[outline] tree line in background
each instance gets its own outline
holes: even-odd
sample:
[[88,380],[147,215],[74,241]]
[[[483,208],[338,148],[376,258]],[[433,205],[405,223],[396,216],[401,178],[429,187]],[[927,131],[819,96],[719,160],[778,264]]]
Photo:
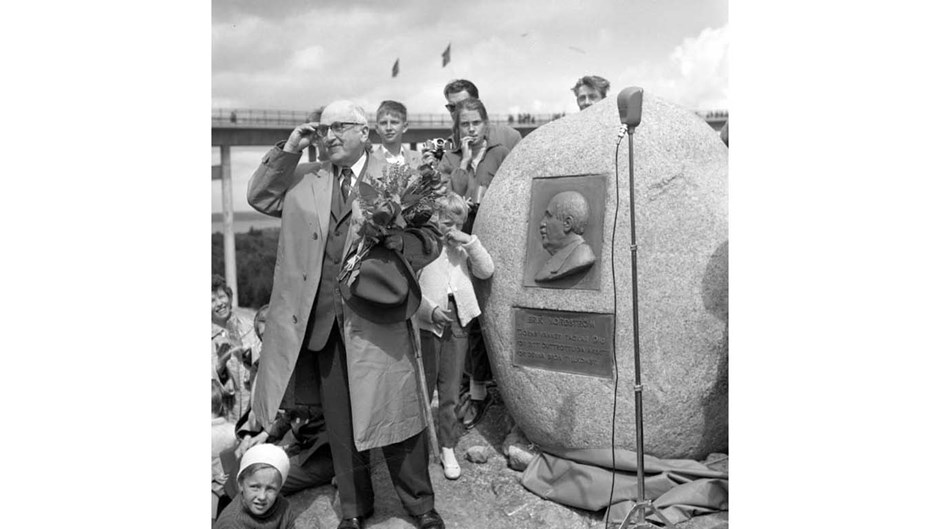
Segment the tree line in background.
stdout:
[[[235,244],[237,271],[237,284],[238,306],[258,309],[269,302],[272,288],[279,232],[279,227],[260,230],[252,229],[248,232],[235,234]],[[212,273],[225,277],[223,237],[221,232],[212,233]]]

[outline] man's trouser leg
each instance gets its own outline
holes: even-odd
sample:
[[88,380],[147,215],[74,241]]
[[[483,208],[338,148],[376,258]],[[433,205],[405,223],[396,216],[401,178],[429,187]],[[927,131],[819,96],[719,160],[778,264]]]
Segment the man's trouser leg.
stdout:
[[372,513],[374,496],[371,482],[368,451],[358,453],[354,443],[345,347],[340,337],[340,331],[334,321],[332,332],[323,350],[312,353],[317,355],[322,405],[333,461],[343,518],[366,516]]
[[415,516],[423,514],[434,508],[434,495],[428,468],[429,460],[427,433],[426,429],[408,439],[382,448],[383,453],[393,485],[405,510],[411,515]]
[[288,477],[280,492],[286,495],[309,488],[329,484],[334,474],[331,452],[328,447],[323,446],[313,454],[303,452],[290,458],[290,468]]

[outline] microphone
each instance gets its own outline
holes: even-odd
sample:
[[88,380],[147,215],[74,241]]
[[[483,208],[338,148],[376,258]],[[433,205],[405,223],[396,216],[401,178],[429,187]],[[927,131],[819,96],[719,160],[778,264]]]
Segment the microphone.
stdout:
[[632,129],[640,124],[642,111],[642,103],[643,89],[639,87],[627,87],[620,92],[617,99],[617,104],[620,116],[621,123]]

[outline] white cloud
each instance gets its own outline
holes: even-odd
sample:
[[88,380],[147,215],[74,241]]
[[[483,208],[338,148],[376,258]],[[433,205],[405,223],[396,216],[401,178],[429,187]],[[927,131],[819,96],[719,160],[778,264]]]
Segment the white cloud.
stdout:
[[726,109],[728,104],[728,81],[729,69],[728,52],[730,39],[728,25],[717,29],[705,28],[696,38],[686,38],[669,56],[670,63],[677,75],[672,86],[674,91],[672,95],[677,103],[694,109]]
[[319,45],[314,45],[296,51],[291,58],[290,66],[292,69],[309,70],[316,70],[322,68],[326,65],[326,53],[323,47]]

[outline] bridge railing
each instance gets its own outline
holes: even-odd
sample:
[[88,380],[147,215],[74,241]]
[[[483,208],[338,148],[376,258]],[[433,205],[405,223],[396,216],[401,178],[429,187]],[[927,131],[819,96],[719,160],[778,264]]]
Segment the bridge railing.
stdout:
[[696,110],[695,113],[707,121],[727,120],[729,115],[728,110]]
[[[217,126],[238,128],[242,127],[291,128],[306,121],[311,113],[307,111],[259,109],[253,108],[240,109],[234,108],[212,108],[212,125]],[[529,113],[490,115],[490,122],[520,127],[536,127],[565,116],[565,112],[548,114],[533,114]],[[450,114],[415,113],[408,116],[409,126],[416,128],[451,128],[452,120]],[[728,117],[728,110],[700,111],[694,112],[708,122],[726,121]],[[376,117],[374,113],[367,113],[370,123],[374,124]]]
[[[212,125],[226,127],[261,127],[292,128],[306,121],[311,113],[306,111],[284,110],[221,108],[214,108],[212,112]],[[527,126],[536,127],[564,116],[564,113],[540,114],[521,113],[519,114],[489,115],[490,122],[526,127]],[[445,113],[436,114],[430,113],[415,113],[408,116],[409,126],[417,128],[450,128],[452,124],[451,114]],[[366,113],[371,124],[375,123],[375,113]]]
[[253,126],[288,127],[292,128],[306,120],[309,112],[290,110],[251,109],[227,109],[217,108],[212,110],[212,125]]

